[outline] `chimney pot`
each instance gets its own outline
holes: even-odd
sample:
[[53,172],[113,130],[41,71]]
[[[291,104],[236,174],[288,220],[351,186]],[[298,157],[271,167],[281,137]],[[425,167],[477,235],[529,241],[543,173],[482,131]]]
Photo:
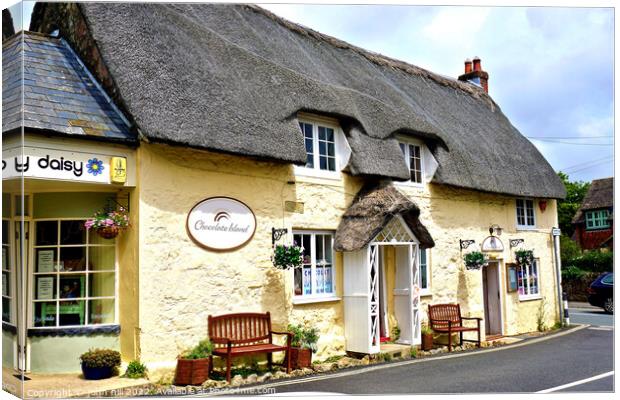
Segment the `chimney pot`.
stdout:
[[472,61],[470,59],[466,59],[465,62],[465,74],[472,72]]
[[476,71],[481,71],[481,60],[480,58],[476,56],[473,60],[473,70]]

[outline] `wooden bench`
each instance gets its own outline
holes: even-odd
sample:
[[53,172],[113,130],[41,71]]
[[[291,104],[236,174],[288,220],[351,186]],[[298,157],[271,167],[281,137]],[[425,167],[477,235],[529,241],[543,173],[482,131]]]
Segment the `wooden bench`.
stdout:
[[[267,354],[268,364],[271,369],[272,362],[272,352],[285,351],[286,369],[287,373],[291,372],[290,353],[292,334],[288,332],[275,332],[271,330],[270,312],[266,313],[239,313],[208,317],[208,326],[209,338],[214,345],[213,355],[226,359],[226,379],[229,383],[231,379],[231,358],[259,354]],[[280,335],[287,335],[286,346],[273,344],[273,334]],[[213,367],[213,356],[210,356],[210,373]]]
[[[460,335],[460,346],[463,342],[463,332],[472,331],[478,331],[478,337],[477,341],[471,340],[465,340],[465,341],[477,343],[477,347],[480,347],[480,327],[482,319],[477,317],[471,318],[462,317],[459,304],[437,304],[435,305],[429,305],[428,314],[430,328],[437,333],[448,333],[448,345],[449,351],[452,351],[452,334],[458,332]],[[463,325],[463,320],[477,320],[477,327],[467,327]]]

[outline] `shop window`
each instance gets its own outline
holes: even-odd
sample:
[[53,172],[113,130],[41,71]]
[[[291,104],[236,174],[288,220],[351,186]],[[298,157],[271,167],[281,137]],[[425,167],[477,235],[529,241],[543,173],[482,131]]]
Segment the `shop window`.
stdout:
[[527,229],[536,228],[535,220],[534,201],[530,199],[516,199],[516,206],[517,226],[518,228]]
[[107,324],[115,323],[115,282],[116,278],[115,265],[115,241],[101,238],[96,233],[87,231],[84,227],[84,219],[73,219],[69,220],[35,220],[34,267],[32,284],[34,320],[33,327],[53,327]]
[[333,297],[335,290],[335,286],[333,258],[333,234],[324,232],[294,232],[294,242],[303,247],[303,265],[293,271],[294,278],[293,287],[295,297],[311,298],[312,297]]
[[535,259],[531,266],[523,266],[519,265],[518,270],[518,289],[519,299],[524,300],[531,298],[540,298],[539,275],[539,261]]
[[430,276],[429,261],[429,257],[430,249],[419,249],[419,267],[420,291],[421,295],[430,294]]
[[12,322],[12,308],[13,304],[12,283],[13,271],[11,259],[9,227],[10,225],[10,220],[3,219],[2,222],[2,321],[10,323]]
[[586,225],[586,229],[589,230],[606,229],[610,227],[609,214],[608,210],[597,210],[593,211],[587,211],[585,214]]

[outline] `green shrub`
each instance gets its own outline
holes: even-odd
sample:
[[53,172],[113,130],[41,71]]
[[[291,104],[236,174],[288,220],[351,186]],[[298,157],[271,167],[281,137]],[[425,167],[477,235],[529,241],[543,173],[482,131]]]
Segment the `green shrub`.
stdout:
[[578,244],[569,237],[565,235],[560,235],[560,250],[562,265],[568,265],[572,259],[576,258],[582,255],[581,249],[579,248]]
[[212,353],[213,349],[213,345],[209,339],[204,339],[199,342],[195,347],[181,354],[180,358],[185,359],[201,359],[209,357]]
[[586,272],[574,266],[569,266],[565,268],[563,266],[562,271],[562,280],[565,281],[577,280],[582,278],[586,273]]
[[[343,358],[345,356],[343,355],[335,355],[327,358],[321,363],[330,363],[336,362]],[[318,362],[320,363],[322,362]]]
[[120,366],[121,362],[121,356],[119,352],[114,350],[108,349],[90,349],[88,352],[84,353],[79,357],[83,365],[87,367],[116,367]]
[[416,346],[412,346],[410,350],[410,354],[411,358],[417,358],[417,352],[418,350]]
[[310,349],[313,353],[317,353],[317,344],[319,337],[318,329],[314,328],[315,327],[306,328],[301,325],[295,325],[289,324],[287,327],[287,331],[293,334],[291,345],[293,347]]
[[397,325],[393,327],[392,332],[392,336],[391,341],[395,341],[394,342],[399,340],[401,334],[401,330],[398,325]]
[[125,372],[125,377],[133,379],[143,378],[147,375],[147,367],[138,360],[134,360],[129,363]]
[[567,261],[566,268],[571,267],[575,267],[583,271],[600,272],[607,272],[613,270],[613,252],[609,251],[592,250],[592,251],[585,252],[581,255]]

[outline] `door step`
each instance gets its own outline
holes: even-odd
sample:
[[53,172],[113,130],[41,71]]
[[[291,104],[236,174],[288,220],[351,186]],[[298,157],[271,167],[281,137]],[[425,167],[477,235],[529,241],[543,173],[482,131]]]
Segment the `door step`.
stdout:
[[398,358],[409,355],[411,350],[411,346],[407,345],[391,343],[390,344],[382,343],[380,347],[380,352],[383,353],[390,354],[394,358]]
[[492,341],[503,338],[504,336],[500,334],[496,334],[498,335],[486,335],[485,337],[485,341]]

